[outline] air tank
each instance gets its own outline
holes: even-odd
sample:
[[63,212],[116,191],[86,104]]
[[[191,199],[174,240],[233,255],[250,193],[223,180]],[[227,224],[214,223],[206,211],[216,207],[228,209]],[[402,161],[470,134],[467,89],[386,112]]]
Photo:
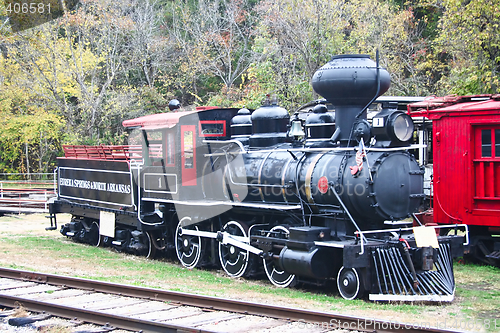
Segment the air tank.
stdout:
[[279,106],[276,101],[272,103],[262,106],[253,112],[251,116],[252,126],[252,134],[249,141],[251,147],[267,147],[275,145],[279,143],[284,143],[287,138],[286,134],[288,129],[289,120],[290,118],[287,110]]
[[252,126],[251,113],[247,108],[243,108],[238,111],[237,115],[232,118],[230,123],[231,131],[231,138],[240,140],[244,144],[248,144],[248,139],[252,133]]

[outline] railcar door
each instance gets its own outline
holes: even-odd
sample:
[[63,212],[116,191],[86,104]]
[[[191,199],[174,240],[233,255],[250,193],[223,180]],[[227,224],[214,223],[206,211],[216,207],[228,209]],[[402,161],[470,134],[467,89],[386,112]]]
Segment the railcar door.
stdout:
[[140,182],[143,189],[143,198],[154,198],[171,199],[173,194],[176,194],[178,190],[177,179],[177,172],[175,162],[175,132],[170,129],[168,130],[160,130],[144,132],[145,143],[143,149],[143,153],[145,164],[142,168]]
[[474,197],[475,209],[498,209],[498,203],[500,203],[500,125],[492,126],[474,126],[475,146],[475,150],[473,162],[474,176]]

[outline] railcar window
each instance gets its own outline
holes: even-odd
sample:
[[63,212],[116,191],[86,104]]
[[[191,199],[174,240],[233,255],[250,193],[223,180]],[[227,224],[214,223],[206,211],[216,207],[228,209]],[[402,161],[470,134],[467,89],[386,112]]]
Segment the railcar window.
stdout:
[[185,159],[184,166],[186,169],[190,169],[194,167],[193,162],[193,154],[194,138],[193,131],[185,131],[184,134],[183,138],[184,142],[184,155]]
[[152,165],[161,165],[163,157],[163,133],[160,131],[147,131],[147,148],[149,159]]
[[480,131],[481,153],[480,157],[485,158],[500,158],[500,128],[481,128]]
[[161,141],[162,137],[162,132],[160,131],[147,131],[147,137],[149,142],[156,141]]
[[226,131],[225,127],[226,123],[224,120],[216,120],[214,121],[200,121],[199,124],[199,130],[200,136],[211,137],[217,137],[224,136],[226,135]]
[[495,157],[500,157],[500,129],[496,129],[494,130],[495,140]]
[[491,138],[491,131],[490,129],[486,129],[481,131],[481,156],[484,157],[491,157],[492,151],[491,143],[492,145]]
[[128,137],[127,138],[128,145],[141,145],[143,137],[141,131],[136,129],[134,129],[127,133]]
[[172,166],[174,165],[175,147],[175,134],[172,130],[171,132],[167,132],[166,145],[166,164]]
[[500,168],[500,125],[483,125],[481,124],[473,128],[475,145],[475,151],[472,162],[473,168],[473,173],[474,201],[478,206],[474,208],[480,209],[485,202],[491,203],[491,200],[500,200],[500,184],[498,175]]

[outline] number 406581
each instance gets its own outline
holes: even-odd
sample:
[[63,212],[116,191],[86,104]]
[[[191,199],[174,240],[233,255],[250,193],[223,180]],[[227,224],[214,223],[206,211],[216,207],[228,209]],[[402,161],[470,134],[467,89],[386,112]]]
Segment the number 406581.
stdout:
[[50,3],[45,4],[43,3],[9,3],[6,8],[7,13],[10,14],[29,14],[27,13],[36,14],[42,14],[46,13],[50,14],[51,12],[51,8]]

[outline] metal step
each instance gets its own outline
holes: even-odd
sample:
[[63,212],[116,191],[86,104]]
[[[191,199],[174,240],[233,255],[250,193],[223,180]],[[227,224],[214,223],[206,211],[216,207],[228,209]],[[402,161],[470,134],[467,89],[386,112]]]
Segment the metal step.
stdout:
[[484,257],[491,259],[500,260],[500,251],[494,251]]

